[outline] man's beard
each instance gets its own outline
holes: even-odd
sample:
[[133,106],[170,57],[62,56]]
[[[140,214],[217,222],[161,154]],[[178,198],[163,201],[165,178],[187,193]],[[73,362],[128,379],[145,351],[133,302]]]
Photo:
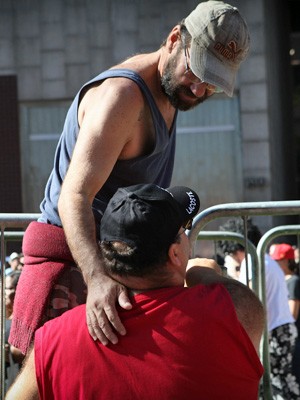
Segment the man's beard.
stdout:
[[[161,86],[163,91],[169,100],[173,107],[182,111],[186,111],[193,108],[207,99],[207,94],[200,97],[196,97],[190,89],[191,88],[181,85],[177,85],[177,84],[174,78],[174,72],[177,62],[179,53],[178,51],[174,58],[170,59],[167,64],[161,78]],[[190,97],[192,102],[188,102],[181,99],[181,94]]]

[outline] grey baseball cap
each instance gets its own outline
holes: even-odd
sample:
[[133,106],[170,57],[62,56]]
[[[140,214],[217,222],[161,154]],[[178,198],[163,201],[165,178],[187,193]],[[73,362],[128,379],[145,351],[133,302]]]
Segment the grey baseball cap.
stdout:
[[191,57],[190,63],[192,72],[203,81],[214,85],[221,88],[228,96],[232,96],[233,94],[236,75],[241,63],[246,57],[248,53],[250,45],[250,38],[247,25],[237,8],[223,2],[210,0],[200,3],[185,19],[185,25],[192,37],[190,53]]

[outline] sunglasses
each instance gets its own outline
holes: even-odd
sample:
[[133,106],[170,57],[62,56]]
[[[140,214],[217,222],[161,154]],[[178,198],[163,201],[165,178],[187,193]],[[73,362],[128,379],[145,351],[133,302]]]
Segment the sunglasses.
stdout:
[[193,73],[188,64],[188,60],[187,53],[188,55],[188,50],[185,44],[184,45],[185,65],[185,70],[184,74],[187,78],[188,80],[197,85],[201,84],[205,84],[208,91],[209,91],[212,93],[222,93],[223,91],[223,89],[209,83],[204,82]]
[[186,230],[191,230],[193,223],[193,219],[188,220],[183,226],[182,224],[182,228],[184,228]]

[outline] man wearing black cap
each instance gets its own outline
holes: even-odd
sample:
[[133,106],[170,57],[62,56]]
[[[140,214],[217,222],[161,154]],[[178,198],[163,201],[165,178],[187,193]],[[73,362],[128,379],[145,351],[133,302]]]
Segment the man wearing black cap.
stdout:
[[[38,222],[30,224],[25,234],[25,260],[30,260],[30,265],[25,265],[16,298],[15,316],[9,341],[25,353],[33,339],[34,332],[46,320],[61,314],[66,310],[86,301],[88,326],[91,336],[105,344],[118,342],[118,334],[126,334],[115,308],[116,301],[126,310],[131,307],[125,288],[106,275],[102,269],[97,242],[98,227],[108,202],[118,188],[141,183],[153,183],[167,188],[171,181],[175,154],[176,122],[178,110],[189,110],[217,93],[223,92],[229,96],[233,95],[235,78],[241,63],[247,56],[249,49],[249,33],[246,23],[237,8],[220,1],[202,2],[179,24],[173,28],[160,48],[154,52],[135,55],[99,75],[84,85],[77,94],[69,110],[55,155],[54,166],[46,186],[44,199],[41,203],[41,216]],[[58,238],[64,238],[71,253],[66,259],[56,250]],[[33,292],[31,283],[36,277],[35,265],[43,269],[43,284]],[[44,237],[43,246],[37,247],[36,242]],[[72,286],[75,276],[80,282]],[[40,266],[42,259],[48,265]],[[58,260],[65,263],[60,268]]]
[[[191,245],[185,230],[191,227],[192,218],[197,214],[200,203],[197,194],[185,186],[166,189],[150,184],[119,189],[110,201],[101,221],[101,240],[100,247],[104,269],[107,274],[128,288],[133,306],[129,311],[119,309],[121,318],[128,332],[117,344],[105,346],[91,338],[85,323],[85,306],[80,306],[47,323],[36,332],[34,348],[19,378],[7,396],[7,400],[34,400],[39,395],[42,400],[58,399],[86,400],[91,399],[158,400],[205,400],[232,399],[257,400],[258,386],[263,370],[257,354],[257,350],[263,329],[264,315],[261,303],[250,289],[235,280],[225,278],[214,272],[219,268],[212,260],[192,259],[186,272]],[[184,287],[185,278],[190,288]]]

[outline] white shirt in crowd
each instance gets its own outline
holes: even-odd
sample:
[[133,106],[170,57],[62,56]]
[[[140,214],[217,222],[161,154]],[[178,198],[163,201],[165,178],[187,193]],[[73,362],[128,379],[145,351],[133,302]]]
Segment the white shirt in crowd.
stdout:
[[[290,311],[288,301],[288,292],[284,274],[278,263],[267,254],[265,256],[265,271],[266,293],[266,305],[268,328],[269,332],[278,327],[279,326],[289,323],[294,322],[294,319]],[[246,284],[246,260],[244,259],[241,264],[241,268],[240,272],[239,281]],[[250,281],[252,278],[251,257],[249,254],[248,259],[248,266],[249,268],[248,275]]]

